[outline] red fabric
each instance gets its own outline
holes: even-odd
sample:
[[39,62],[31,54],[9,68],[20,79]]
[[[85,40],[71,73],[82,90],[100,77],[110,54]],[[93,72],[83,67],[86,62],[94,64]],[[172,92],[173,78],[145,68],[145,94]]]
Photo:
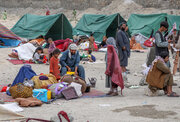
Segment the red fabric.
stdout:
[[64,40],[57,40],[54,42],[56,46],[56,48],[60,49],[62,53],[63,52],[67,50],[69,45],[72,41],[72,40],[68,38]]
[[6,92],[7,88],[7,86],[4,86],[1,91],[2,92]]
[[48,9],[46,12],[46,15],[50,15],[50,11]]
[[58,114],[60,121],[62,121],[60,115],[61,115],[69,122],[70,122],[70,120],[66,112],[62,111],[61,110]]
[[47,57],[45,55],[43,58],[43,63],[46,63],[47,61]]
[[31,62],[30,62],[27,60],[7,60],[10,62],[15,65],[20,64],[35,64]]
[[153,44],[154,43],[149,40],[152,38],[150,38],[144,42],[144,46],[148,47],[152,47]]
[[122,95],[122,91],[124,87],[124,83],[122,75],[122,73],[119,60],[118,56],[115,49],[112,45],[108,45],[107,50],[107,68],[105,74],[111,77],[112,82],[118,85],[121,89],[121,93]]

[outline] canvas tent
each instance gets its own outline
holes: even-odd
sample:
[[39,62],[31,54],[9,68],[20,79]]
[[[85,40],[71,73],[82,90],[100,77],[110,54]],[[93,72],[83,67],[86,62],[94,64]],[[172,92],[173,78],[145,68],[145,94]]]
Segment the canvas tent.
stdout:
[[167,16],[167,14],[163,13],[161,14],[151,14],[147,15],[137,14],[132,14],[129,19],[127,23],[128,27],[129,27],[129,31],[131,35],[138,34],[142,34],[144,36],[149,38],[151,34],[151,33],[153,29],[155,33],[160,27],[160,24],[161,22],[166,20]]
[[58,14],[46,16],[42,16],[29,14],[25,14],[15,25],[11,30],[16,34],[21,37],[29,39],[34,39],[41,35],[46,36],[46,38],[48,38],[50,37],[54,39],[55,40],[61,39],[72,38],[72,27],[68,20],[64,14]]
[[10,30],[4,26],[5,25],[0,24],[0,39],[5,45],[4,46],[0,46],[2,49],[2,47],[13,46],[18,46],[18,44],[19,44],[21,39]]
[[97,15],[89,14],[85,14],[80,20],[76,26],[73,30],[73,35],[88,35],[88,36],[92,33],[94,33],[95,41],[97,42],[101,42],[103,38],[103,36],[111,37],[115,37],[117,28],[121,22],[125,22],[125,20],[119,15],[121,14],[105,15]]
[[180,27],[179,29],[180,23],[180,16],[172,15],[168,15],[167,18],[169,25],[169,30],[173,28],[173,24],[176,23],[176,26],[179,31]]

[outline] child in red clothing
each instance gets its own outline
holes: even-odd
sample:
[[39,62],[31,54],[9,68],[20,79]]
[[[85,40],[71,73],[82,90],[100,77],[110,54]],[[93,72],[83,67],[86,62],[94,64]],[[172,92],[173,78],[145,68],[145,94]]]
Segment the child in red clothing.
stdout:
[[58,57],[60,54],[61,53],[59,49],[55,49],[53,52],[53,55],[50,60],[50,73],[54,75],[58,81],[59,79],[60,81],[60,69],[59,71],[60,67],[58,64],[59,64],[59,60]]

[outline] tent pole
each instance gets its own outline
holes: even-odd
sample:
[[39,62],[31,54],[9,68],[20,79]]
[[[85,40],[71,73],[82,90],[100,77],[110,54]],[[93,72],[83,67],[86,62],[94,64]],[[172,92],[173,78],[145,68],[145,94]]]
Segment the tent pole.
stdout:
[[63,40],[63,14],[62,17],[62,33],[61,37]]
[[118,28],[120,23],[119,22],[119,13],[118,16]]

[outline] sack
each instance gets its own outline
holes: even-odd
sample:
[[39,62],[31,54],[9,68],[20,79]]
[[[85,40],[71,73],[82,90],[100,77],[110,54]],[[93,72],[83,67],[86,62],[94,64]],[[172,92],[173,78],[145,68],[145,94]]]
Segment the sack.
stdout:
[[81,88],[83,86],[77,83],[72,82],[70,85],[70,86],[74,87],[76,92],[79,97],[83,96],[82,95]]
[[70,75],[64,75],[61,79],[60,81],[63,82],[67,82],[65,83],[71,84],[73,81],[73,77]]
[[31,91],[33,90],[32,87],[25,86],[22,84],[17,84],[15,85],[11,87],[10,87],[9,91],[11,94],[11,95],[14,99],[17,98],[25,98],[32,97],[33,92]]
[[72,79],[74,79],[73,82],[77,83],[82,85],[81,90],[83,94],[86,90],[86,81],[79,77],[80,76],[76,76]]
[[78,98],[78,96],[74,88],[75,87],[70,87],[66,88],[66,89],[62,91],[62,93],[66,100],[74,99]]
[[25,78],[23,84],[25,85],[23,86],[33,87],[34,86],[34,82],[31,80],[27,80],[29,79]]
[[[58,99],[63,97],[62,93],[61,93],[63,89],[64,90],[65,87],[68,87],[62,83],[55,83],[57,84],[52,84],[48,89],[52,90],[51,91],[51,97],[52,99],[57,98]],[[58,91],[58,87],[59,89],[61,86],[62,85],[61,91],[60,89],[60,91]]]

